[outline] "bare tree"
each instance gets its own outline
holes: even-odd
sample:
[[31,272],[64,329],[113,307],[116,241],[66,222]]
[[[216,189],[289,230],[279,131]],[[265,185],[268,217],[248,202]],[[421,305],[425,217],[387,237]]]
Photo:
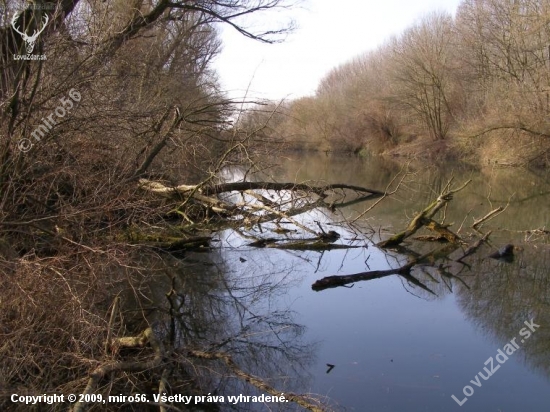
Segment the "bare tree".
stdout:
[[450,100],[450,83],[449,66],[452,58],[450,46],[452,37],[452,21],[449,15],[437,13],[424,18],[417,26],[405,31],[392,45],[392,72],[393,85],[392,96],[395,102],[411,110],[421,118],[434,141],[444,139],[447,135],[452,119]]
[[[138,249],[131,241],[135,227],[167,226],[167,220],[204,212],[182,206],[180,199],[169,202],[149,196],[139,188],[137,178],[154,175],[168,184],[185,179],[194,184],[211,178],[230,161],[247,154],[248,138],[232,131],[230,117],[236,109],[220,89],[210,63],[221,47],[215,25],[227,24],[251,39],[269,43],[280,40],[289,27],[275,27],[255,31],[246,27],[246,16],[259,15],[290,5],[282,0],[193,1],[141,0],[104,2],[99,0],[61,0],[49,2],[36,0],[19,11],[11,1],[3,11],[0,34],[2,79],[0,87],[0,285],[12,298],[0,300],[3,347],[0,386],[30,394],[64,390],[85,391],[87,383],[101,382],[99,364],[111,365],[130,360],[104,343],[143,332],[150,349],[133,367],[116,369],[130,379],[113,378],[121,392],[129,391],[138,380],[167,381],[145,366],[157,365],[161,341],[151,333],[146,312],[138,310],[150,296],[145,292],[144,276],[169,265],[155,248]],[[48,57],[44,60],[13,58],[27,52],[21,32],[31,36],[48,17],[48,23],[37,38],[32,52]],[[137,310],[127,307],[131,295],[137,300]],[[188,235],[175,225],[180,238]],[[123,303],[116,303],[115,295],[122,296]]]

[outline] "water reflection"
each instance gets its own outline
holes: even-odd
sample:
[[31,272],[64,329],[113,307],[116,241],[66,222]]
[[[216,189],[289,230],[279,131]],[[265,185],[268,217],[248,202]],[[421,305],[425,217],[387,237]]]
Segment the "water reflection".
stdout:
[[541,244],[536,248],[527,248],[520,252],[513,263],[500,262],[478,256],[473,263],[477,274],[468,280],[468,290],[461,289],[457,290],[457,300],[462,311],[473,324],[490,336],[498,343],[505,342],[518,335],[519,330],[525,326],[523,321],[532,320],[541,327],[522,345],[522,350],[520,356],[529,367],[550,378],[550,277],[547,272],[550,265],[550,246]]
[[[385,201],[368,216],[365,226],[374,228],[372,242],[389,236],[381,228],[394,232],[403,228],[413,215],[423,209],[452,175],[472,179],[473,183],[457,196],[446,211],[448,221],[454,222],[452,229],[469,242],[472,222],[499,206],[508,207],[505,213],[484,225],[481,231],[494,230],[489,242],[477,254],[465,259],[466,265],[449,259],[416,268],[413,274],[431,293],[396,276],[354,285],[352,289],[329,290],[320,297],[306,295],[304,288],[297,292],[307,303],[299,306],[299,312],[307,319],[311,334],[322,338],[320,358],[329,358],[336,367],[330,377],[322,374],[322,360],[316,370],[316,384],[320,391],[330,389],[334,397],[353,410],[447,410],[455,406],[448,403],[451,393],[459,394],[487,358],[519,333],[526,320],[534,319],[540,326],[510,363],[486,384],[463,409],[470,410],[546,410],[550,402],[549,380],[550,334],[549,282],[550,252],[547,228],[550,221],[550,179],[547,173],[525,170],[487,169],[479,171],[456,167],[442,169],[426,168],[410,165],[413,176],[405,182],[397,196]],[[306,162],[293,156],[281,169],[281,181],[291,177],[300,180],[316,179],[330,182],[344,182],[381,189],[403,166],[373,158],[366,161],[350,158],[318,159],[309,156]],[[324,275],[346,274],[400,266],[405,258],[432,249],[434,244],[414,242],[414,251],[402,250],[370,260],[358,259],[341,263],[342,255],[336,251],[325,257]],[[521,248],[512,264],[487,258],[489,254],[507,243],[513,243]],[[407,364],[406,369],[400,368],[400,373],[411,377],[410,382],[390,372],[398,369],[394,362],[390,369],[383,359],[399,357]],[[342,211],[345,219],[351,219],[364,211],[367,206],[355,205]],[[313,316],[344,322],[337,326],[310,318]],[[350,373],[355,383],[336,378]],[[361,363],[358,358],[370,366],[358,375]],[[376,249],[370,247],[364,256],[377,254]],[[435,353],[439,367],[435,366],[431,356]],[[424,362],[412,362],[415,356],[422,358]],[[339,353],[342,347],[347,348],[346,355]],[[414,388],[414,381],[426,383]],[[387,321],[386,325],[380,323],[380,315]],[[331,315],[325,310],[327,306],[334,310]],[[366,344],[370,352],[363,352]]]
[[[174,392],[186,395],[258,395],[262,393],[258,388],[242,379],[222,359],[208,360],[198,358],[192,353],[221,353],[229,355],[238,369],[261,380],[279,393],[305,393],[309,387],[310,377],[308,371],[315,358],[315,343],[303,337],[305,327],[296,321],[294,312],[287,306],[282,305],[281,299],[293,285],[295,278],[290,275],[294,268],[269,259],[243,258],[239,253],[230,258],[222,247],[209,254],[188,254],[183,260],[166,255],[156,264],[149,263],[150,275],[139,296],[130,292],[124,299],[128,308],[141,307],[148,323],[152,325],[158,336],[173,350],[172,371],[168,379]],[[261,404],[240,403],[236,406],[226,402],[217,404],[218,410],[265,410]],[[270,410],[303,410],[290,404],[269,403]],[[143,327],[135,316],[136,330]],[[147,295],[146,306],[142,299]]]
[[[550,225],[550,171],[543,172],[535,170],[519,169],[485,168],[478,171],[459,164],[452,164],[445,167],[436,167],[424,164],[408,163],[407,170],[411,173],[396,195],[384,201],[382,205],[369,214],[370,221],[384,228],[398,230],[406,223],[415,212],[423,209],[434,197],[453,175],[459,183],[472,178],[472,183],[459,194],[459,201],[452,202],[449,206],[449,213],[464,220],[455,221],[455,231],[463,224],[466,229],[472,224],[475,218],[480,218],[496,207],[510,205],[506,213],[491,221],[491,228],[502,228],[513,232],[509,235],[514,238],[516,231],[532,230]],[[395,175],[403,170],[404,164],[377,157],[366,159],[336,156],[328,158],[312,154],[307,154],[307,161],[300,154],[289,154],[279,169],[280,180],[342,182],[383,190]],[[350,218],[362,212],[367,206],[358,205],[348,209],[346,217]]]
[[[147,312],[147,319],[155,324],[174,345],[179,365],[184,365],[186,376],[200,375],[198,392],[232,395],[257,393],[257,389],[240,379],[223,363],[188,358],[187,349],[229,352],[241,369],[261,378],[282,392],[316,393],[334,400],[342,410],[373,411],[440,411],[458,408],[450,395],[461,395],[462,389],[484,365],[484,361],[519,333],[524,321],[533,319],[541,327],[522,345],[521,350],[462,407],[463,411],[515,410],[545,411],[550,403],[550,294],[549,285],[550,249],[543,231],[539,232],[543,242],[531,243],[534,229],[543,228],[549,223],[550,179],[526,171],[450,169],[423,169],[409,164],[411,174],[395,197],[385,200],[355,226],[343,228],[335,222],[352,220],[370,205],[356,204],[335,211],[315,210],[293,217],[315,229],[318,223],[341,234],[338,244],[353,244],[361,247],[346,250],[312,251],[251,248],[248,236],[267,237],[285,223],[252,225],[244,231],[226,230],[218,234],[216,246],[210,254],[188,254],[183,261],[166,255],[147,283],[153,310]],[[442,250],[432,261],[416,266],[411,273],[417,282],[396,275],[318,293],[311,291],[311,284],[321,277],[400,267],[410,259],[439,247],[430,242],[409,241],[402,250],[382,251],[372,245],[380,239],[404,227],[413,215],[424,208],[452,175],[474,180],[449,206],[445,213],[453,228],[469,243],[472,222],[497,206],[508,206],[506,213],[486,224],[481,230],[494,230],[490,243],[460,263],[455,260],[463,250]],[[343,182],[382,190],[404,166],[375,159],[331,158],[328,163],[324,155],[321,159],[291,157],[279,172],[278,181],[308,181]],[[507,242],[521,247],[512,263],[493,260],[486,256]],[[265,405],[239,405],[236,410],[276,410],[276,403]],[[294,239],[303,235],[300,230],[277,235]]]

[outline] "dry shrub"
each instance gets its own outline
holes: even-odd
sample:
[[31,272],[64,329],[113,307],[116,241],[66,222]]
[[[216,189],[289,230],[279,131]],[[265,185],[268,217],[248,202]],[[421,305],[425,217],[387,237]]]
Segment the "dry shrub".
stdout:
[[480,148],[478,154],[482,164],[498,165],[503,166],[536,166],[538,167],[548,165],[550,150],[550,139],[514,130],[503,130],[493,132],[484,136],[477,137],[476,139],[480,139]]
[[[1,391],[0,410],[29,410],[29,406],[11,402],[9,394],[31,395],[80,393],[85,385],[90,371],[97,367],[100,361],[109,359],[110,354],[104,352],[104,343],[108,328],[108,313],[114,294],[127,287],[130,278],[126,272],[110,262],[117,256],[95,251],[72,252],[57,257],[43,258],[30,254],[13,263],[1,262],[4,270],[0,278],[0,342],[0,387]],[[38,404],[40,410],[65,410],[67,406],[59,403],[55,405]]]

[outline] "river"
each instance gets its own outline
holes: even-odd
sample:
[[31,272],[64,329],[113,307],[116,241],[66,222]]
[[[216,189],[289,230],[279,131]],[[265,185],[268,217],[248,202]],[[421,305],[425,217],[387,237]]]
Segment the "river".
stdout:
[[[352,229],[338,223],[359,217],[374,201],[359,203],[336,211],[318,210],[301,216],[301,222],[338,231],[342,236],[340,242],[360,246],[352,249],[324,251],[295,251],[250,247],[244,234],[229,230],[218,233],[212,252],[187,255],[187,303],[192,302],[194,320],[182,339],[204,345],[220,342],[217,347],[231,354],[244,369],[282,392],[309,394],[323,400],[336,411],[515,411],[548,412],[550,405],[550,247],[550,174],[520,169],[490,168],[475,170],[456,165],[440,168],[394,162],[378,158],[291,153],[279,159],[280,166],[269,172],[279,181],[343,183],[384,190],[395,176],[406,172],[398,191],[356,221]],[[311,290],[311,284],[322,277],[397,267],[407,259],[403,252],[378,250],[374,244],[405,228],[412,217],[433,201],[452,176],[457,186],[471,178],[471,183],[455,196],[445,211],[446,221],[467,243],[475,240],[472,223],[500,205],[507,209],[480,229],[484,233],[492,229],[491,241],[461,265],[450,261],[436,267],[421,266],[412,273],[430,289],[423,289],[396,275],[317,292]],[[256,394],[240,380],[203,370],[202,378],[223,395]],[[491,259],[486,256],[508,242],[516,245],[514,262]],[[301,410],[297,406],[251,404],[234,407],[238,410]],[[406,246],[422,252],[434,247],[433,242],[408,241]],[[446,269],[458,276],[445,276]]]

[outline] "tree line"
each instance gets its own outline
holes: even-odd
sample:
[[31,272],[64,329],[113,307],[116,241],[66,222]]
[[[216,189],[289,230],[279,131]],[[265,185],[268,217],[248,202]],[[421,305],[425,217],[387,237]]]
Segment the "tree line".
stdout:
[[[0,290],[0,410],[27,410],[29,406],[11,401],[9,394],[69,393],[130,395],[138,393],[205,394],[213,391],[223,374],[241,373],[245,381],[255,369],[254,360],[232,355],[248,352],[233,347],[240,330],[232,331],[227,321],[218,333],[208,309],[222,308],[221,274],[213,272],[211,280],[190,278],[178,257],[158,243],[165,240],[201,239],[199,224],[213,216],[190,197],[167,200],[149,193],[138,182],[147,177],[170,187],[186,182],[199,188],[215,180],[223,168],[236,163],[254,164],[253,136],[233,126],[237,106],[221,90],[211,62],[220,50],[219,25],[228,25],[246,37],[265,43],[279,42],[290,27],[280,21],[272,27],[268,16],[291,3],[286,0],[36,0],[30,1],[0,0]],[[81,403],[42,405],[40,410],[120,410],[122,404],[100,405]],[[228,357],[207,359],[204,353],[218,337]],[[177,407],[163,403],[155,404],[131,405],[133,410],[169,410]],[[251,14],[265,22],[261,27],[249,28]],[[193,286],[211,297],[194,297]],[[221,373],[208,379],[208,371],[216,369]],[[205,410],[218,410],[216,405],[205,405]],[[152,313],[160,315],[153,326]],[[160,289],[162,299],[153,299]],[[194,348],[200,356],[186,352]],[[248,372],[241,370],[246,361]]]
[[412,153],[419,156],[424,151],[437,155],[491,163],[548,165],[549,156],[550,127],[550,2],[545,0],[465,0],[460,3],[454,17],[444,12],[431,13],[375,49],[364,53],[330,71],[321,81],[314,95],[276,105],[272,103],[258,109],[243,122],[249,126],[262,124],[268,116],[274,121],[263,133],[271,137],[284,138],[295,148],[319,148],[336,151]]

